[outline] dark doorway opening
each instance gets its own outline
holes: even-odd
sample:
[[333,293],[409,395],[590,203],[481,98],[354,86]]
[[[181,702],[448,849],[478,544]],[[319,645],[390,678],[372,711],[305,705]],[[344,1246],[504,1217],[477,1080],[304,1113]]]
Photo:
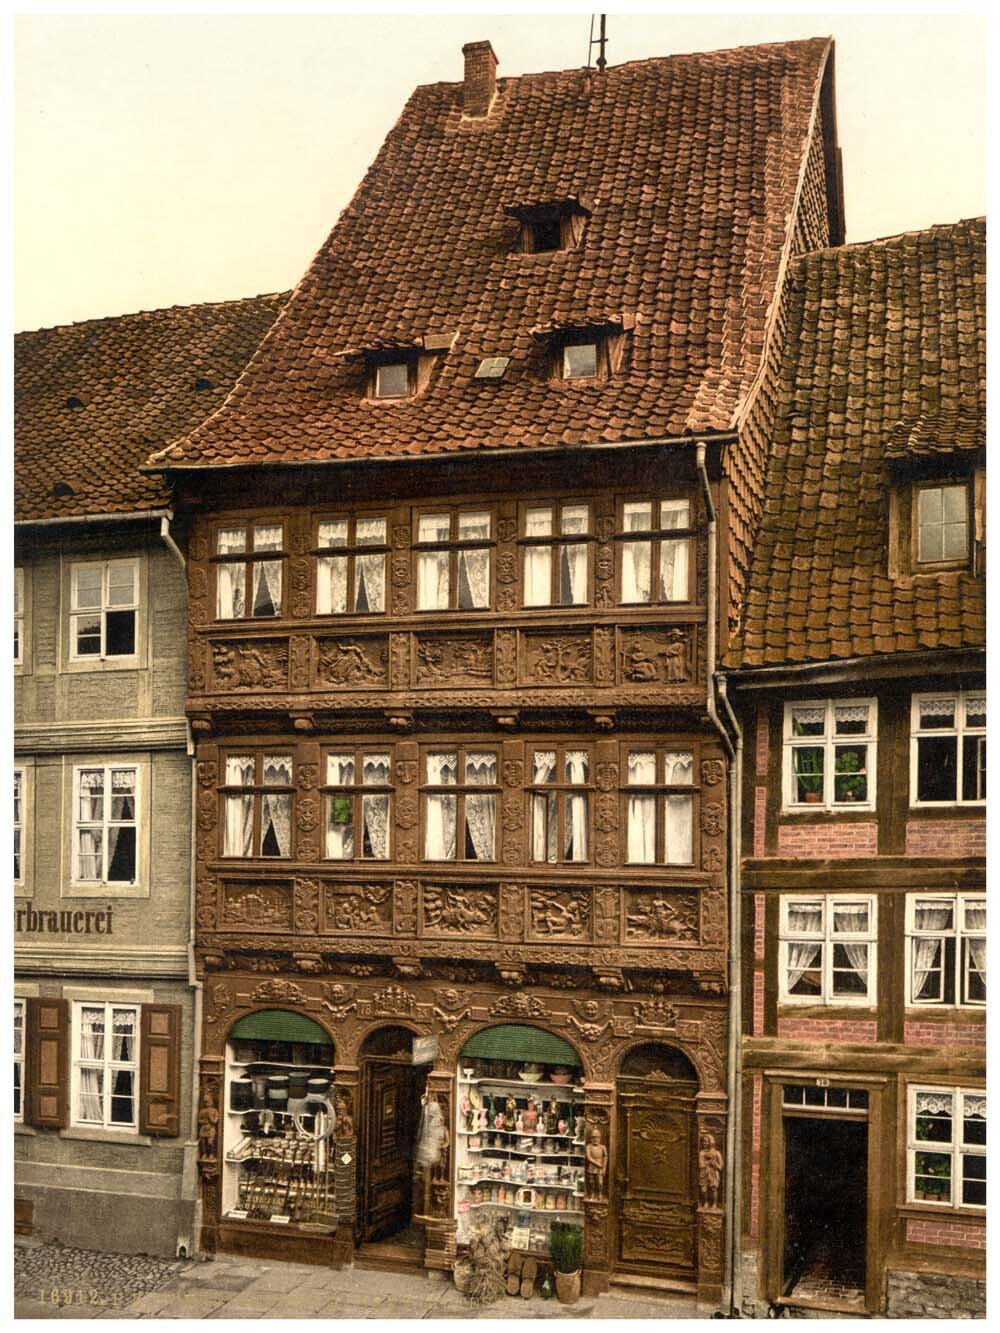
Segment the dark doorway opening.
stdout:
[[368,1037],[361,1056],[362,1108],[362,1137],[360,1147],[358,1237],[361,1254],[375,1246],[383,1257],[405,1262],[421,1263],[424,1245],[422,1228],[414,1223],[413,1177],[416,1139],[428,1067],[412,1065],[412,1033],[400,1027],[386,1027]]
[[785,1243],[782,1290],[786,1297],[822,1304],[863,1304],[865,1295],[867,1223],[867,1172],[868,1124],[863,1122],[802,1117],[785,1118]]

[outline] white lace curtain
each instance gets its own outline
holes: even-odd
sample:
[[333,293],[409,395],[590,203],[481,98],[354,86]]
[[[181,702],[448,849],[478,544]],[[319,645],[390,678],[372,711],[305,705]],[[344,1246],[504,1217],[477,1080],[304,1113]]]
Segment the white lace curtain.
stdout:
[[[261,853],[286,857],[291,855],[291,796],[287,794],[264,793],[262,799]],[[277,851],[272,850],[276,843]]]
[[[100,1067],[88,1067],[81,1065],[78,1071],[78,1114],[81,1121],[103,1123],[103,1088],[104,1070]],[[79,1039],[79,1060],[84,1061],[104,1061],[104,1010],[83,1007],[81,1017]]]
[[450,586],[449,571],[449,556],[447,551],[423,551],[418,555],[417,582],[417,601],[418,609],[447,609],[449,605]]
[[982,984],[984,992],[986,985],[986,974],[987,960],[985,935],[986,923],[986,910],[985,903],[967,903],[964,910],[964,927],[967,932],[982,932],[982,934],[967,934],[966,939],[971,969]]
[[671,539],[661,541],[660,558],[660,599],[667,601],[686,601],[688,597],[688,539]]
[[813,969],[820,959],[822,944],[818,941],[789,941],[787,945],[787,986],[789,993],[794,993],[805,972]]
[[362,804],[363,809],[362,814],[366,838],[365,855],[375,859],[388,859],[389,794],[378,794],[363,797]]
[[253,567],[253,614],[258,615],[275,615],[279,613],[281,604],[281,590],[282,566],[280,561],[256,561]]
[[472,548],[458,551],[458,606],[462,609],[483,609],[489,607],[490,561],[490,553],[488,549]]
[[470,794],[466,796],[465,809],[465,819],[470,840],[477,860],[490,861],[495,858],[495,831],[496,797],[491,794]]
[[321,556],[317,563],[317,613],[322,614],[344,614],[347,610],[347,595],[348,561],[346,556]]
[[[525,546],[524,557],[524,602],[526,606],[550,605],[552,598],[552,547],[548,545]],[[528,509],[524,533],[530,537],[551,536],[553,529],[553,512],[551,508],[537,509]]]
[[371,612],[383,612],[385,608],[385,558],[383,553],[357,556],[355,564],[355,610],[360,613]]
[[[244,616],[245,604],[245,566],[242,562],[232,563],[220,563],[217,567],[217,587],[218,615],[220,619],[238,618]],[[246,529],[242,528],[222,529],[218,535],[217,548],[219,555],[244,553],[246,549]]]
[[666,860],[667,864],[690,864],[693,857],[693,800],[691,796],[675,794],[666,796],[664,813]]
[[[923,994],[931,972],[938,970],[944,941],[940,938],[913,938],[911,955],[913,999],[943,998],[940,994]],[[919,902],[914,910],[914,928],[921,931],[938,931],[949,930],[953,924],[953,906],[949,903]]]
[[622,547],[622,602],[627,603],[649,602],[651,598],[651,542],[625,542]]

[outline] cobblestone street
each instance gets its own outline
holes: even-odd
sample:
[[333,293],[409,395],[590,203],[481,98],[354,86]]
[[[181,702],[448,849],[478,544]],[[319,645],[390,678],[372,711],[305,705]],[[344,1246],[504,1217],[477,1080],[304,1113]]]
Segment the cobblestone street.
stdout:
[[571,1307],[555,1300],[508,1298],[478,1310],[455,1289],[449,1278],[354,1268],[337,1271],[290,1263],[262,1262],[223,1254],[210,1261],[173,1262],[138,1256],[113,1255],[59,1247],[18,1243],[15,1247],[15,1314],[16,1318],[370,1319],[488,1319],[581,1318],[614,1319],[707,1317],[711,1313],[682,1298],[664,1299],[635,1290],[582,1299]]

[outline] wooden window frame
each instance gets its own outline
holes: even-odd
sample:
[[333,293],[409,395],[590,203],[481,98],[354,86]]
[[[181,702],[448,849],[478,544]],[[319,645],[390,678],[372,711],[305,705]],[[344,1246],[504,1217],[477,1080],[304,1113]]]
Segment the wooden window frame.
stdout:
[[[15,1108],[13,1116],[15,1124],[23,1124],[25,1120],[26,1071],[27,1004],[26,999],[14,996],[14,1023],[12,1039],[15,1088],[19,1093],[19,1103]],[[19,1051],[17,1046],[16,1035],[19,1029],[21,1038]],[[17,1076],[19,1070],[19,1081]]]
[[16,763],[13,768],[14,790],[14,807],[12,825],[12,840],[14,844],[17,866],[13,878],[15,890],[24,888],[26,881],[25,847],[26,801],[28,785],[26,768],[22,765]]
[[[218,788],[220,803],[219,857],[228,863],[245,864],[258,860],[268,865],[286,864],[296,858],[296,789],[295,781],[297,757],[293,746],[276,745],[267,747],[258,745],[225,747],[220,753],[222,779]],[[283,856],[269,856],[262,853],[263,823],[262,812],[263,798],[265,794],[290,795],[289,844],[288,854]],[[228,797],[248,794],[252,797],[252,821],[251,850],[249,855],[225,851],[226,804]],[[291,759],[292,779],[288,787],[264,783],[262,767],[265,758],[286,758]],[[255,766],[255,781],[251,784],[237,784],[224,781],[229,759],[240,757],[252,758]]]
[[[310,553],[315,562],[316,593],[315,598],[316,614],[323,617],[358,616],[385,616],[388,602],[389,584],[388,556],[392,548],[389,543],[389,512],[384,508],[380,511],[356,511],[349,514],[323,514],[314,521],[315,545]],[[382,555],[383,606],[381,611],[356,611],[356,568],[357,556]],[[347,562],[346,584],[347,590],[347,607],[342,611],[319,611],[319,594],[320,562],[325,559],[342,558]],[[348,526],[348,540],[345,546],[320,546],[320,528],[323,523],[346,522]],[[380,519],[385,525],[385,541],[378,543],[358,543],[356,539],[357,521]]]
[[[534,866],[557,866],[574,867],[592,865],[594,842],[594,751],[591,742],[551,742],[544,740],[526,742],[525,759],[527,779],[525,786],[528,810],[527,828],[528,846],[528,863]],[[565,774],[566,753],[570,751],[583,750],[587,753],[588,779],[583,783],[571,783],[563,779],[547,784],[540,784],[533,781],[535,751],[555,751],[556,775]],[[538,860],[534,857],[536,797],[556,796],[556,844],[557,854],[554,860],[546,858]],[[567,816],[567,796],[584,796],[586,804],[586,841],[587,857],[580,859],[570,859],[565,856]]]
[[[530,611],[558,608],[571,609],[592,606],[594,585],[593,568],[593,550],[597,540],[594,529],[594,520],[597,497],[589,495],[569,500],[555,498],[521,502],[519,506],[519,534],[517,542],[522,551],[521,562],[521,600],[523,609]],[[561,587],[560,570],[562,547],[583,545],[587,549],[586,570],[586,595],[583,601],[563,602],[559,597]],[[528,604],[526,597],[528,579],[526,568],[529,549],[543,547],[550,551],[550,601]],[[564,509],[573,508],[587,508],[587,531],[577,534],[565,534],[561,532]],[[528,514],[541,510],[549,510],[554,531],[549,534],[528,534]]]
[[[968,999],[968,976],[969,968],[967,943],[970,938],[986,938],[985,930],[968,930],[965,924],[965,914],[967,906],[980,905],[986,910],[986,893],[963,893],[911,892],[906,895],[905,956],[906,982],[906,1006],[921,1010],[937,1010],[955,1008],[983,1012],[987,1001]],[[919,999],[914,995],[913,974],[913,944],[917,939],[939,939],[941,943],[942,991],[946,984],[945,970],[947,941],[954,940],[951,972],[951,998]],[[933,902],[951,906],[953,913],[953,924],[950,928],[918,930],[914,924],[917,903]]]
[[[370,363],[368,375],[368,397],[373,401],[380,403],[391,403],[405,401],[414,396],[416,384],[415,359],[412,355],[403,355],[376,360]],[[399,394],[383,394],[378,392],[380,375],[384,370],[396,367],[405,368],[407,385],[405,393]]]
[[13,586],[13,610],[15,643],[14,662],[15,667],[23,667],[25,663],[24,638],[26,621],[25,588],[26,583],[24,566],[15,566]]
[[[420,752],[420,826],[419,831],[420,861],[426,865],[498,865],[501,838],[503,803],[503,788],[500,781],[501,745],[492,742],[456,744],[445,742],[423,745]],[[493,795],[495,799],[493,856],[489,859],[467,858],[464,854],[465,815],[466,799],[470,795]],[[427,796],[452,795],[456,797],[455,834],[455,856],[450,858],[429,858],[426,854],[427,818]],[[494,784],[471,784],[464,780],[466,758],[469,753],[491,753],[496,760],[497,780]],[[453,784],[432,784],[427,779],[427,760],[430,754],[443,754],[456,755],[456,777],[463,779]]]
[[[692,493],[655,495],[650,491],[638,493],[621,494],[615,497],[615,531],[613,539],[617,552],[615,578],[615,594],[617,606],[639,609],[645,607],[678,607],[690,605],[694,602],[696,593],[696,544],[697,529],[694,524],[695,498]],[[687,596],[680,599],[661,599],[652,594],[659,584],[662,544],[665,540],[687,541]],[[649,503],[652,512],[656,512],[662,503],[685,501],[689,508],[689,522],[685,528],[672,529],[655,526],[645,530],[626,531],[624,510],[627,504]],[[623,595],[624,571],[624,545],[631,542],[648,542],[650,546],[650,599],[641,601],[625,601]]]
[[[780,1005],[833,1008],[844,1006],[874,1010],[877,1004],[878,990],[878,927],[877,894],[804,892],[780,894],[778,949],[778,1000]],[[868,965],[867,988],[865,995],[836,995],[833,991],[833,952],[835,943],[863,943],[868,945]],[[790,993],[788,985],[788,946],[797,942],[814,942],[820,945],[821,986],[819,995],[796,995]],[[822,924],[817,932],[791,931],[788,923],[788,909],[795,903],[821,904]],[[833,931],[834,909],[841,904],[851,907],[868,906],[868,930],[861,932]]]
[[[966,720],[967,699],[987,695],[985,683],[981,688],[961,688],[949,691],[914,692],[911,697],[910,773],[910,809],[984,809],[987,797],[965,798],[961,796],[963,741],[968,737],[981,737],[985,743],[988,727],[969,726]],[[918,800],[918,793],[920,740],[934,737],[954,737],[956,744],[956,773],[955,798],[940,801]],[[938,699],[955,699],[955,722],[951,728],[920,728],[920,703]]]
[[[365,784],[357,779],[359,774],[363,780],[363,763],[366,756],[385,753],[388,757],[390,775],[393,771],[395,755],[392,745],[378,746],[374,745],[358,747],[329,745],[322,753],[323,771],[327,775],[320,788],[324,804],[323,860],[334,865],[377,865],[388,864],[392,859],[394,847],[395,784],[391,780],[384,784]],[[366,857],[360,852],[363,845],[363,797],[372,795],[388,795],[387,834],[387,853],[385,857]],[[330,804],[338,795],[350,799],[352,806],[352,820],[355,833],[355,854],[351,857],[334,857],[329,854],[327,840]],[[355,783],[338,785],[330,783],[328,761],[331,756],[351,755],[355,768]]]
[[[73,888],[91,891],[95,888],[119,890],[139,885],[142,880],[142,845],[144,833],[143,765],[135,761],[101,762],[75,762],[72,766],[72,840],[70,852],[70,883]],[[129,880],[110,880],[107,875],[109,851],[109,827],[133,827],[135,832],[133,877]],[[133,820],[112,820],[110,816],[112,796],[111,773],[115,770],[131,770],[135,776],[134,796],[135,808]],[[95,879],[83,879],[79,872],[79,833],[82,828],[95,826],[100,822],[101,840],[102,875]],[[80,807],[80,778],[84,771],[103,770],[102,820],[83,820],[79,817]]]
[[[985,1215],[987,1205],[968,1203],[955,1199],[956,1183],[960,1193],[963,1176],[961,1159],[965,1155],[987,1157],[986,1145],[967,1145],[963,1142],[965,1097],[987,1097],[986,1086],[940,1085],[909,1082],[906,1092],[906,1201],[908,1205],[935,1211],[946,1211],[980,1218]],[[940,1095],[949,1094],[954,1098],[952,1116],[952,1135],[948,1144],[916,1139],[916,1101],[919,1093]],[[950,1155],[952,1160],[950,1181],[952,1197],[947,1200],[920,1199],[916,1197],[916,1156],[918,1152]]]
[[[698,836],[701,786],[696,777],[699,770],[699,749],[693,742],[679,738],[674,742],[645,742],[641,740],[622,741],[620,755],[620,800],[621,858],[623,866],[632,869],[643,866],[654,866],[676,871],[697,868],[699,855]],[[629,822],[628,809],[630,797],[635,796],[655,796],[655,856],[653,861],[632,861],[628,860]],[[666,755],[691,753],[692,761],[692,779],[690,783],[667,783],[661,780],[653,783],[629,784],[628,779],[630,753],[653,751],[655,758],[655,774],[664,775]],[[691,796],[691,859],[684,862],[666,860],[666,836],[665,827],[666,797],[676,795]]]
[[[911,568],[914,574],[943,572],[969,568],[974,527],[973,508],[973,488],[971,477],[948,477],[926,478],[912,483],[910,519],[911,531]],[[935,560],[923,560],[920,555],[920,544],[921,528],[919,514],[921,494],[929,490],[942,490],[946,488],[962,489],[965,493],[965,550],[963,555]]]
[[[138,557],[126,557],[119,559],[88,561],[73,560],[69,567],[69,661],[74,664],[103,663],[107,661],[117,664],[129,664],[137,662],[140,656],[140,609],[141,605],[140,562]],[[108,653],[107,648],[107,615],[132,612],[133,648],[131,653]],[[81,608],[77,606],[79,570],[96,567],[101,568],[101,598],[99,607]],[[110,605],[108,585],[110,570],[117,566],[131,569],[133,589],[133,601],[127,605]],[[100,651],[96,653],[80,653],[78,649],[78,634],[76,623],[82,617],[98,617],[100,621]]]
[[[876,810],[876,795],[878,724],[878,702],[875,696],[860,698],[789,699],[784,705],[782,741],[782,813],[869,812]],[[838,749],[847,749],[853,746],[865,746],[868,754],[864,772],[867,782],[867,796],[865,800],[836,800],[836,753]],[[819,802],[795,801],[794,752],[800,749],[822,749],[824,753],[823,787]],[[823,735],[800,737],[793,735],[794,711],[798,708],[824,708]],[[836,709],[841,708],[858,708],[862,706],[868,707],[868,721],[864,734],[836,734]],[[858,776],[857,772],[844,772],[841,777]]]
[[[285,545],[288,525],[285,517],[270,518],[234,516],[231,520],[217,523],[213,530],[214,550],[209,557],[209,563],[215,570],[214,620],[222,625],[251,623],[270,624],[285,617],[287,586],[286,567],[289,556]],[[280,564],[281,575],[280,603],[273,614],[254,614],[253,609],[247,610],[248,603],[252,603],[253,566],[264,562]],[[244,612],[241,616],[224,616],[220,614],[220,565],[243,565]],[[246,544],[251,543],[256,528],[278,527],[281,532],[281,548],[257,550]],[[221,553],[218,548],[221,532],[239,529],[244,530],[244,549]]]
[[[412,516],[412,538],[414,590],[414,599],[418,604],[420,592],[420,555],[444,550],[449,556],[449,595],[447,607],[415,607],[419,615],[449,612],[458,612],[464,616],[492,612],[496,601],[495,581],[496,575],[497,516],[495,503],[463,504],[422,505],[414,508]],[[486,550],[488,554],[489,576],[489,590],[486,607],[458,607],[458,553],[463,550]],[[489,516],[490,534],[488,538],[458,538],[460,516],[464,514],[485,514]],[[421,540],[419,534],[421,517],[446,516],[450,519],[450,535],[449,539]]]
[[[71,1007],[69,1121],[71,1127],[83,1129],[101,1129],[113,1132],[134,1135],[140,1133],[140,1073],[142,1053],[141,1030],[141,1004],[111,1000],[74,1000]],[[102,1097],[102,1122],[81,1119],[79,1109],[80,1077],[81,1068],[97,1067],[99,1063],[105,1075]],[[101,1061],[84,1059],[79,1053],[82,1030],[82,1012],[84,1008],[95,1008],[104,1007],[104,1055]],[[115,1069],[131,1070],[133,1074],[133,1117],[131,1123],[114,1122],[110,1120],[112,1095],[110,1076]],[[113,1034],[113,1011],[117,1010],[130,1010],[134,1015],[134,1052],[132,1061],[114,1061],[111,1057]]]

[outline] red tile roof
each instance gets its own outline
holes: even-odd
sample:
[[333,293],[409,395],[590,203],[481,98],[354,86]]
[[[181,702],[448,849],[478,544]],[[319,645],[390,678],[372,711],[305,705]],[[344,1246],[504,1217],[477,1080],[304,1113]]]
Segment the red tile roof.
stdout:
[[[417,87],[354,197],[222,411],[150,462],[181,467],[324,460],[646,439],[728,429],[757,371],[813,119],[832,46],[828,38],[628,63],[598,75],[578,70],[503,79],[489,116],[463,120],[461,83]],[[547,348],[531,331],[635,316],[619,371],[605,383],[566,383],[546,378]],[[413,399],[376,404],[365,398],[365,363],[343,357],[345,350],[417,343],[427,334],[456,332],[453,349],[437,358],[427,388]],[[584,197],[592,211],[576,249],[529,254],[519,252],[519,223],[507,211],[520,205]],[[474,378],[479,361],[488,356],[510,356],[508,373],[497,383]]]
[[144,312],[22,333],[15,337],[15,422],[14,493],[16,522],[146,510],[169,505],[170,495],[161,478],[140,474],[139,468],[151,451],[199,423],[222,403],[288,296],[283,293],[236,301]]
[[754,547],[742,636],[729,658],[730,666],[759,667],[898,652],[982,646],[985,642],[984,580],[959,572],[892,578],[888,576],[888,487],[898,459],[943,452],[966,458],[985,442],[985,221],[979,219],[803,256],[792,261],[788,273],[787,340],[777,382],[778,414],[766,479],[765,513]]

